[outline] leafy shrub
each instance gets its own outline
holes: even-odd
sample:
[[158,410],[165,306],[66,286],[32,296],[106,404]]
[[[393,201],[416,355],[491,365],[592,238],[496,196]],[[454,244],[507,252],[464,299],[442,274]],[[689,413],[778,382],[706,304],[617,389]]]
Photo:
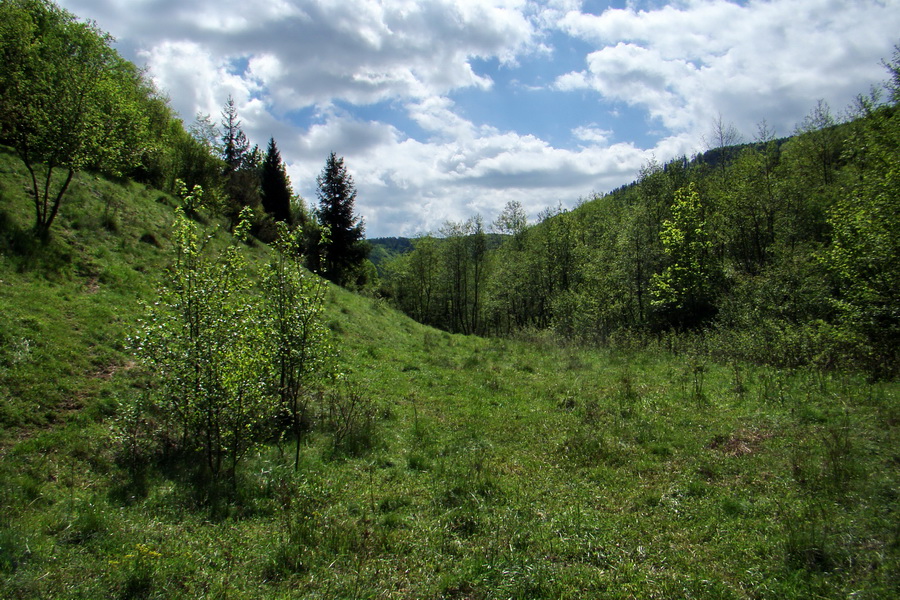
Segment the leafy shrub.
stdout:
[[209,257],[204,250],[210,238],[201,239],[196,223],[180,214],[175,221],[175,262],[160,301],[150,307],[137,335],[131,339],[131,346],[140,361],[157,376],[160,385],[152,399],[162,419],[161,426],[176,431],[182,447],[200,449],[207,467],[215,478],[227,469],[233,478],[238,461],[256,444],[259,430],[275,414],[276,406],[269,388],[272,361],[270,337],[258,302],[248,301],[250,286],[245,260],[239,251],[239,241],[247,226],[245,220],[237,227],[235,240],[219,257]]

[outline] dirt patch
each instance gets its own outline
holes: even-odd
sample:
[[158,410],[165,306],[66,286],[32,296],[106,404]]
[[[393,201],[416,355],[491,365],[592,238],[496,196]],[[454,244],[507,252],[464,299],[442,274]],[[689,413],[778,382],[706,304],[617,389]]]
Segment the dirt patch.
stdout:
[[93,377],[105,380],[110,380],[118,371],[128,371],[134,368],[136,365],[135,361],[130,360],[123,364],[119,364],[113,363],[106,366],[93,374]]
[[718,451],[729,456],[742,456],[754,453],[760,450],[762,442],[772,437],[772,434],[758,431],[742,429],[730,435],[717,435],[713,439],[706,447],[709,449]]

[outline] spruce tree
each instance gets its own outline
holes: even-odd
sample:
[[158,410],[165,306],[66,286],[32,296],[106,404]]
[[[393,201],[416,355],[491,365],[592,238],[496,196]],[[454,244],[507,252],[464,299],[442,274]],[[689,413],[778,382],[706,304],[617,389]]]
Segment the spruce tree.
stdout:
[[[222,158],[225,163],[224,178],[224,188],[227,198],[223,213],[230,218],[232,225],[236,225],[242,208],[249,207],[256,211],[261,205],[259,167],[263,156],[257,146],[250,148],[248,139],[242,129],[233,97],[229,96],[223,109],[221,122]],[[259,235],[258,220],[254,218],[254,235]]]
[[329,230],[328,238],[322,246],[321,266],[324,270],[323,276],[340,285],[347,285],[354,273],[367,257],[368,247],[363,243],[364,231],[364,222],[354,212],[354,204],[357,194],[352,178],[345,167],[343,158],[332,152],[328,158],[322,172],[317,178],[319,206],[318,214],[319,222]]
[[238,171],[242,165],[244,155],[250,146],[248,140],[242,129],[233,98],[229,96],[222,114],[222,158],[226,163],[228,172]]
[[289,178],[274,139],[271,138],[261,167],[260,178],[260,184],[263,208],[271,215],[275,221],[285,221],[290,222],[291,218],[290,204],[293,195]]

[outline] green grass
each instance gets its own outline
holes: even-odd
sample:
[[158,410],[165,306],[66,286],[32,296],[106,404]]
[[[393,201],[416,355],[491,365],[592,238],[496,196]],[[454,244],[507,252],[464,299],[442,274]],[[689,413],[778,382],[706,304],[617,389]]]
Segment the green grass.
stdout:
[[[852,374],[718,364],[688,355],[571,348],[541,334],[510,341],[459,336],[420,326],[382,303],[330,287],[326,319],[341,348],[341,367],[375,416],[371,427],[357,432],[356,443],[336,447],[326,422],[326,397],[313,403],[313,427],[302,443],[300,468],[294,471],[292,441],[266,445],[241,465],[235,490],[207,481],[188,458],[157,453],[149,463],[129,464],[117,439],[118,399],[141,393],[148,380],[132,364],[124,342],[165,265],[173,201],[155,191],[80,175],[47,247],[28,243],[29,212],[15,160],[0,152],[0,310],[0,598],[837,598],[894,598],[900,594],[900,405],[896,382],[871,384]],[[102,213],[110,199],[118,199],[114,227]],[[256,246],[250,254],[263,261],[266,249]]]

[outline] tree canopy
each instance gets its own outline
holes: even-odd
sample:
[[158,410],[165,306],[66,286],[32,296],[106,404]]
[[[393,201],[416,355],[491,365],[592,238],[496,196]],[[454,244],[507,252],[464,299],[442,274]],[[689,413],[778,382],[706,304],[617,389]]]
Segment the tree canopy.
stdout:
[[[7,0],[0,4],[0,127],[3,141],[12,145],[29,171],[35,210],[35,228],[42,236],[46,236],[76,171],[89,167],[113,175],[120,175],[140,163],[149,119],[140,106],[148,88],[141,73],[111,48],[112,38],[90,23],[81,23],[71,14],[46,0]],[[58,169],[64,173],[62,181],[55,180],[54,173]]]

